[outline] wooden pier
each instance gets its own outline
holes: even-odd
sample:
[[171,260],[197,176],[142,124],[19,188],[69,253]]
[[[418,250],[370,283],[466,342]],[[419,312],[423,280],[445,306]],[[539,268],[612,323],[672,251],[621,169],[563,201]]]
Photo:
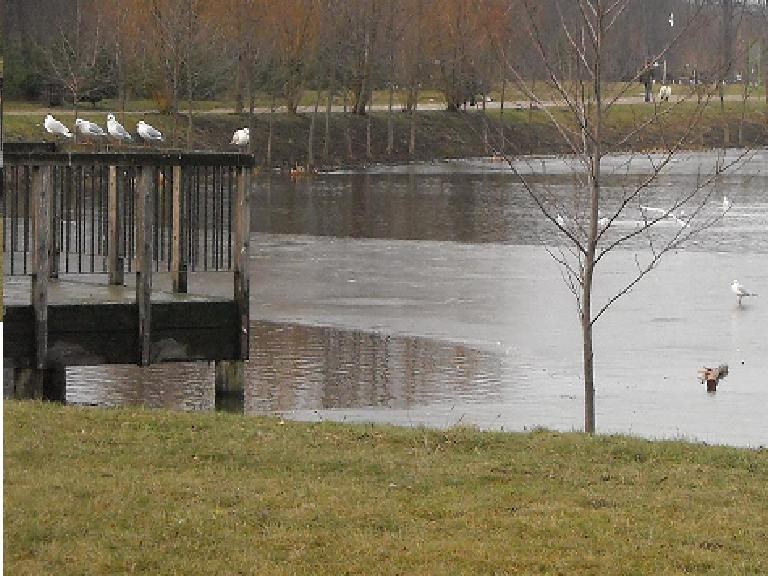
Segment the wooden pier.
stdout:
[[[248,258],[250,177],[254,157],[240,154],[174,153],[70,153],[35,151],[5,154],[4,193],[4,365],[14,367],[13,395],[64,401],[66,393],[65,370],[67,366],[132,363],[142,366],[160,362],[215,361],[217,394],[242,397],[242,369],[227,367],[228,362],[241,362],[248,357],[249,313]],[[212,294],[203,284],[211,274],[229,274],[233,281],[230,295]],[[200,273],[200,293],[189,293],[189,275]]]

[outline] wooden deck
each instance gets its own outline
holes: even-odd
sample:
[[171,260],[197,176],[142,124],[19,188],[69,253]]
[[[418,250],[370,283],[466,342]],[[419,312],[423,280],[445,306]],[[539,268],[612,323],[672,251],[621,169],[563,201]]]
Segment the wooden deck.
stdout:
[[[66,366],[135,363],[142,366],[160,362],[212,361],[217,363],[216,394],[234,389],[242,399],[242,383],[229,376],[228,362],[242,363],[248,356],[248,300],[249,176],[254,157],[238,154],[176,153],[61,153],[44,150],[8,154],[9,170],[3,181],[13,199],[4,215],[7,243],[12,249],[3,256],[12,264],[4,270],[3,356],[14,367],[14,395],[65,399]],[[232,281],[228,296],[188,293],[188,272],[230,274]],[[96,274],[96,261],[102,262],[103,273]],[[165,256],[169,264],[164,274],[161,264]],[[77,267],[69,267],[70,258],[77,258]],[[22,267],[13,267],[17,255]]]
[[[139,329],[135,287],[111,286],[102,280],[78,278],[51,280],[48,286],[48,331],[47,364],[65,365],[140,364]],[[219,297],[183,294],[154,289],[151,296],[150,362],[239,360],[239,337],[232,327],[239,325],[236,300]],[[5,314],[3,329],[4,355],[17,367],[34,367],[35,354],[34,313],[30,296],[31,280],[27,277],[5,278],[4,294]]]

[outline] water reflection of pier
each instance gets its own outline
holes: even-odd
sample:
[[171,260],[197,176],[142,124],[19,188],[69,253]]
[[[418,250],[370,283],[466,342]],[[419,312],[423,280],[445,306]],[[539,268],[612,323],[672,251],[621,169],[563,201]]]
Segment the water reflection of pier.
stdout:
[[[453,343],[412,336],[399,336],[318,326],[307,326],[256,321],[250,327],[250,357],[245,363],[245,410],[250,413],[278,413],[298,411],[374,408],[410,409],[447,398],[465,399],[468,403],[479,397],[485,402],[501,401],[499,386],[503,379],[504,367],[500,356]],[[76,383],[70,389],[70,398],[75,402],[109,405],[137,404],[178,409],[210,409],[214,402],[209,383],[215,368],[204,363],[168,365],[159,364],[144,368],[129,366],[74,367],[69,370],[71,379]]]
[[[4,271],[5,281],[4,356],[14,369],[15,395],[64,399],[67,366],[134,363],[143,366],[158,362],[242,360],[248,356],[248,183],[253,157],[239,154],[177,153],[95,153],[38,151],[5,154],[4,189]],[[233,276],[233,293],[231,298],[212,297],[189,290],[189,278],[196,272],[227,272]]]

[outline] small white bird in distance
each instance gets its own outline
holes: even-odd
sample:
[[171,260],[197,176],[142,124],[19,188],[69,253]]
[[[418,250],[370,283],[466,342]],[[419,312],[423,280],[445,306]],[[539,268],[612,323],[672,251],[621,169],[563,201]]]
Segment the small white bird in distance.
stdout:
[[232,138],[231,144],[236,145],[240,147],[246,147],[249,143],[249,128],[246,127],[235,131]]
[[565,225],[565,220],[562,215],[558,214],[557,213],[556,219],[555,219],[557,224],[561,227],[564,227]]
[[647,218],[647,212],[652,212],[664,215],[664,217],[670,219],[674,221],[682,227],[686,227],[690,226],[690,223],[680,218],[685,216],[685,212],[681,210],[679,216],[673,213],[675,212],[665,210],[660,208],[645,206],[640,205],[640,208],[643,218]]
[[102,128],[95,123],[90,121],[79,118],[75,120],[75,124],[77,128],[83,135],[91,137],[98,137],[106,135]]
[[731,202],[727,196],[723,196],[722,206],[723,212],[727,212],[731,207],[732,203]]
[[757,296],[758,294],[747,290],[742,286],[738,280],[733,280],[731,288],[734,293],[738,298],[738,303],[741,307],[742,298],[750,296]]
[[142,120],[137,123],[137,132],[141,138],[147,141],[163,141],[163,134],[153,127]]
[[45,119],[44,124],[45,129],[48,133],[56,135],[60,135],[68,138],[72,138],[73,134],[69,130],[64,124],[57,120],[50,114],[48,114]]
[[120,123],[116,121],[114,114],[107,114],[107,129],[109,134],[113,137],[119,140],[124,141],[129,141],[133,139],[130,134]]

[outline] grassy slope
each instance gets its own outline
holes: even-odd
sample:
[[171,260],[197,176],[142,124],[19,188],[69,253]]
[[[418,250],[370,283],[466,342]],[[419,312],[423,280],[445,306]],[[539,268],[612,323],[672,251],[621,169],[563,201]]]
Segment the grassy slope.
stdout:
[[[619,105],[609,115],[606,138],[609,148],[640,151],[665,149],[683,137],[682,148],[692,149],[722,146],[727,129],[730,145],[761,146],[768,144],[768,117],[764,103],[754,100],[745,109],[743,126],[741,105],[737,102],[727,102],[725,115],[720,114],[719,103],[713,102],[707,108],[700,123],[689,134],[685,135],[695,108],[692,103],[674,107],[627,141],[619,143],[625,134],[648,120],[655,110],[652,105]],[[373,161],[398,162],[409,159],[408,146],[410,131],[409,114],[394,112],[394,152],[389,156],[386,151],[387,115],[384,111],[372,115],[372,158],[366,157],[367,118],[348,114],[331,114],[329,155],[326,163],[322,160],[325,134],[325,119],[322,113],[318,115],[315,134],[315,157],[317,165],[361,164]],[[468,113],[420,112],[417,117],[416,160],[423,160],[487,155],[500,148],[499,110],[488,110],[487,119],[489,149],[483,143],[483,113],[474,110]],[[543,111],[507,110],[504,115],[505,152],[515,154],[539,154],[568,152],[561,137],[551,124]],[[282,113],[274,115],[273,165],[306,163],[310,115],[295,115]],[[235,151],[235,147],[229,144],[232,132],[248,123],[246,115],[206,113],[194,117],[193,148]],[[5,122],[6,141],[52,140],[42,129],[42,115],[7,115]],[[186,146],[186,117],[177,118],[175,137],[170,115],[128,113],[121,120],[131,130],[139,119],[144,118],[166,134],[168,146]],[[269,124],[268,114],[256,116],[253,139],[258,159],[265,159]],[[105,111],[81,110],[77,115],[104,124]],[[62,110],[56,114],[59,119],[71,126],[74,121],[70,112]],[[565,112],[553,110],[555,114],[568,121]],[[87,150],[94,146],[82,145]]]
[[4,562],[8,574],[112,574],[116,573],[189,574],[656,574],[763,574],[767,572],[768,452],[623,438],[537,432],[529,434],[483,433],[467,429],[439,431],[366,425],[308,424],[220,414],[151,412],[131,409],[105,410],[8,401],[4,403],[5,449]]

